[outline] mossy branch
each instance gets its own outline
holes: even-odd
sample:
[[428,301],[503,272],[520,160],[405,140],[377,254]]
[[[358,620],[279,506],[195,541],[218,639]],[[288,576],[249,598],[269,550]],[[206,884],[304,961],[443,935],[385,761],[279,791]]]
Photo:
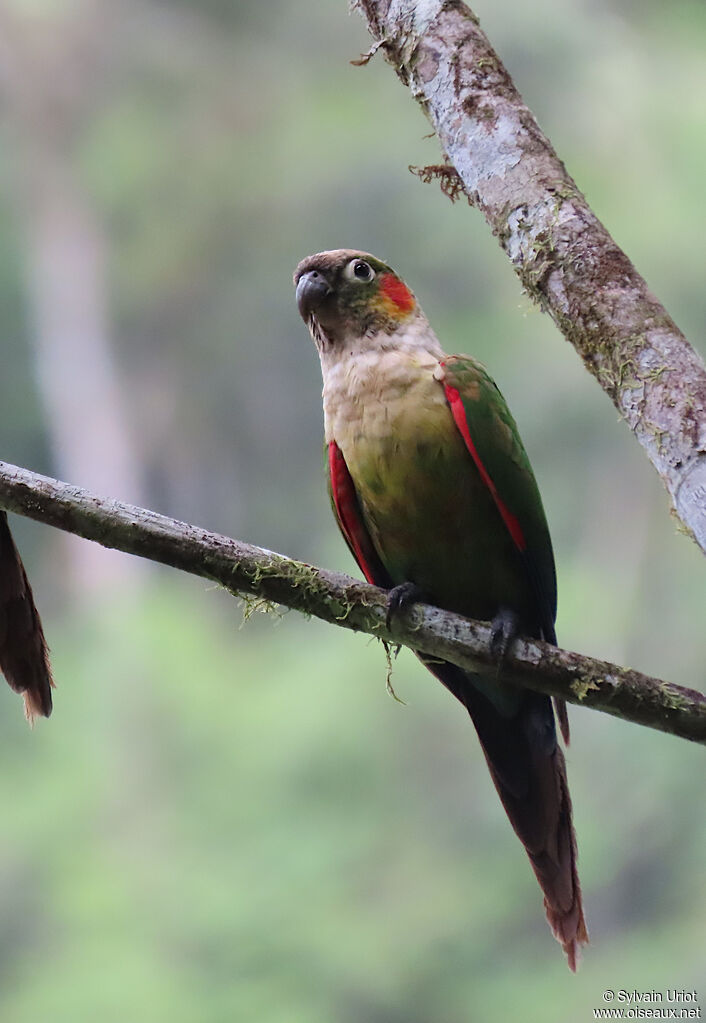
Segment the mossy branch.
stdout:
[[[254,596],[319,618],[330,623],[453,662],[461,667],[495,678],[499,667],[489,651],[489,624],[472,621],[427,605],[415,605],[388,629],[385,622],[387,602],[385,591],[341,574],[330,572],[199,528],[138,507],[94,495],[75,487],[0,461],[0,507],[113,548],[216,581],[234,594]],[[632,670],[562,650],[537,641],[517,640],[502,667],[502,680],[524,686],[697,742],[706,743],[706,697],[696,691],[654,679]]]
[[374,41],[428,117],[440,141],[446,163],[415,171],[425,180],[436,178],[452,200],[463,194],[481,211],[509,258],[526,291],[548,312],[628,423],[662,479],[682,524],[706,553],[706,367],[630,261],[596,217],[536,121],[478,23],[476,15],[460,0],[352,0],[352,5],[363,13]]

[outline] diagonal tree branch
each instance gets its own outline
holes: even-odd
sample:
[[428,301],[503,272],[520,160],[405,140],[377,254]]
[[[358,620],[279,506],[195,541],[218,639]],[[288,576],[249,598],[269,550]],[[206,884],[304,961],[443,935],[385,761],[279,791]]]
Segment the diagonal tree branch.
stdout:
[[470,9],[459,0],[351,0],[366,18],[374,43],[371,53],[380,48],[432,123],[448,164],[423,170],[422,177],[440,177],[443,190],[453,198],[462,192],[479,208],[510,259],[527,292],[548,312],[625,418],[665,484],[679,519],[706,553],[706,367],[626,256],[598,220],[529,110]]
[[[388,629],[386,625],[387,596],[384,591],[344,575],[325,571],[261,548],[251,546],[141,508],[97,496],[70,485],[0,461],[0,507],[116,549],[214,580],[236,595],[249,594],[319,618],[330,623],[435,656],[490,677],[497,677],[499,666],[489,651],[490,626],[426,605],[417,605]],[[706,745],[706,697],[696,691],[654,679],[640,673],[534,641],[517,640],[502,667],[502,679]]]

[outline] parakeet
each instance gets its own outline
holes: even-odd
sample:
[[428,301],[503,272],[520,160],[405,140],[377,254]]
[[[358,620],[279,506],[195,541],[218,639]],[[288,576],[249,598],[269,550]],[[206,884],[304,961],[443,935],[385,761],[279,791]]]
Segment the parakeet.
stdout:
[[[514,421],[497,386],[482,365],[468,355],[446,355],[411,290],[389,266],[368,253],[342,249],[313,254],[298,265],[294,277],[298,307],[317,348],[322,369],[325,436],[332,507],[345,540],[368,582],[390,589],[390,613],[399,613],[411,599],[419,599],[468,617],[492,621],[494,644],[501,656],[517,633],[555,643],[556,579],[552,546],[538,487]],[[504,683],[465,672],[456,666],[421,657],[427,667],[470,712],[495,785],[514,830],[522,842],[543,892],[548,923],[575,971],[579,946],[588,941],[577,869],[577,853],[564,757],[557,739],[554,711],[550,697]],[[560,700],[556,709],[564,738],[568,742],[566,707]]]
[[51,689],[53,685],[47,647],[41,622],[26,573],[9,528],[6,512],[0,512],[0,669],[13,690],[23,695],[27,720],[32,722],[37,715],[50,716],[52,708]]

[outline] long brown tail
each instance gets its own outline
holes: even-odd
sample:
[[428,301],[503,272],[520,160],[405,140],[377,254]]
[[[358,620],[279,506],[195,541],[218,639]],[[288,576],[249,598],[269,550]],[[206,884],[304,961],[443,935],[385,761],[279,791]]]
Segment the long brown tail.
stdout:
[[[561,943],[572,971],[576,970],[580,946],[588,941],[577,868],[577,851],[564,757],[557,741],[551,699],[540,693],[508,691],[508,713],[502,713],[474,682],[474,678],[452,665],[437,662],[426,665],[467,708],[475,726],[494,782],[514,830],[524,845],[544,895],[546,915],[555,938]],[[502,696],[501,686],[493,684],[494,692]]]
[[26,715],[31,724],[37,715],[50,716],[52,708],[51,689],[53,685],[47,647],[40,618],[35,605],[31,588],[20,557],[11,534],[5,512],[0,512],[0,669],[13,690],[23,695]]

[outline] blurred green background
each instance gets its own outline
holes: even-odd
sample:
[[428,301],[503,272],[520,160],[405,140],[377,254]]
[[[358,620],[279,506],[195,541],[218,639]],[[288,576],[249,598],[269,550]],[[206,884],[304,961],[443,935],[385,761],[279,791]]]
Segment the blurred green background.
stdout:
[[[58,686],[54,716],[29,733],[17,697],[0,688],[0,1019],[3,1023],[256,1020],[260,1023],[533,1021],[547,1023],[592,1019],[604,989],[698,988],[706,973],[706,839],[703,750],[596,713],[574,709],[569,767],[591,944],[574,978],[545,925],[538,887],[492,788],[472,727],[459,706],[404,652],[393,677],[405,708],[386,697],[384,652],[374,642],[294,616],[254,616],[243,628],[239,604],[215,588],[13,518],[50,641]],[[553,533],[559,573],[559,635],[562,645],[704,688],[706,580],[702,555],[676,530],[662,485],[613,408],[548,319],[531,306],[480,216],[410,176],[407,165],[436,162],[439,149],[418,109],[379,56],[363,69],[348,63],[370,44],[363,21],[338,0],[259,4],[221,0],[0,0],[0,432],[2,458],[329,567],[355,571],[330,515],[323,476],[319,369],[293,300],[290,275],[299,258],[326,247],[361,247],[389,260],[411,284],[447,350],[471,352],[487,363],[511,405],[535,467]],[[703,0],[478,0],[474,7],[525,97],[596,210],[687,333],[700,344],[706,307],[703,283],[705,32]]]

